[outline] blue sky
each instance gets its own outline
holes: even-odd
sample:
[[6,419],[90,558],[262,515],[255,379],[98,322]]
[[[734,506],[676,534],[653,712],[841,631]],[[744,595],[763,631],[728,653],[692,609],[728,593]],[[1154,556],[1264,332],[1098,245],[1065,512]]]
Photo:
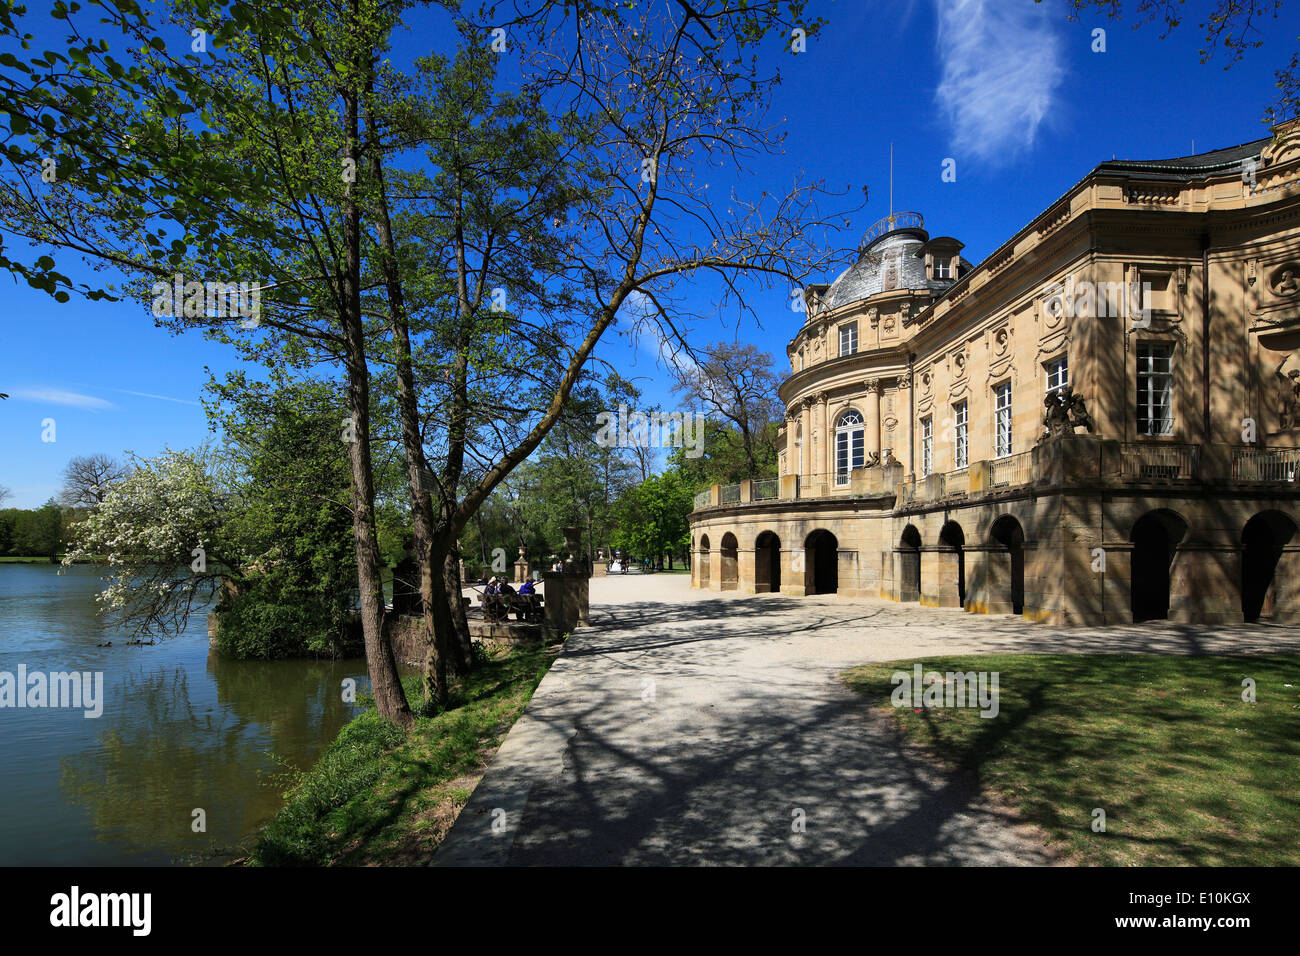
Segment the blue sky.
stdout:
[[[859,194],[869,184],[870,200],[838,240],[847,247],[889,209],[889,143],[894,149],[894,208],[920,210],[931,233],[955,236],[966,244],[965,256],[978,262],[1103,159],[1156,159],[1224,147],[1268,135],[1259,117],[1274,95],[1273,70],[1291,56],[1300,28],[1300,15],[1290,3],[1284,17],[1263,24],[1265,45],[1225,72],[1221,55],[1201,65],[1198,2],[1172,36],[1160,41],[1158,23],[1140,30],[1096,16],[1069,23],[1061,0],[835,0],[814,6],[830,23],[805,54],[786,58],[773,116],[786,119],[787,153],[753,166],[751,182],[782,190],[796,171]],[[143,307],[128,303],[56,302],[24,285],[7,284],[0,293],[0,389],[12,396],[0,405],[0,483],[15,492],[7,506],[35,507],[57,491],[63,466],[71,456],[94,452],[152,454],[203,442],[208,427],[198,400],[210,366],[217,373],[234,366],[232,351],[195,335],[176,337],[157,329]],[[796,332],[802,316],[789,310],[786,289],[755,293],[762,329],[726,314],[692,329],[697,345],[726,338],[752,342],[773,353],[784,369],[784,344]],[[647,402],[676,405],[653,338],[643,336],[638,346],[609,334],[598,353],[640,384]],[[399,39],[395,55],[418,55],[427,30],[413,29]],[[692,289],[692,307],[708,312],[710,289]],[[1105,53],[1092,53],[1094,28],[1105,28]],[[956,160],[956,182],[941,181],[943,161]],[[55,442],[42,441],[44,419],[55,421]]]

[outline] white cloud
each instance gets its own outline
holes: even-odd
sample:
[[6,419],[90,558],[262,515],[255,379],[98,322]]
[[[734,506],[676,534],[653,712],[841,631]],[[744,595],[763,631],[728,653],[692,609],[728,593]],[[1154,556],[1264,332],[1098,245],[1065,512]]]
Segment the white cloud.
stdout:
[[959,166],[964,154],[995,165],[1007,161],[1018,152],[1033,145],[1040,127],[1056,107],[1065,71],[1062,34],[1063,16],[1052,3],[1036,4],[1026,0],[937,0],[938,36],[937,51],[943,68],[935,99],[951,130],[953,150]]
[[117,407],[106,400],[83,394],[55,388],[15,388],[10,391],[11,397],[32,402],[63,405],[94,411],[112,409]]
[[114,388],[113,391],[134,396],[142,397],[195,406],[201,406],[201,402],[150,393],[146,393],[132,390]]

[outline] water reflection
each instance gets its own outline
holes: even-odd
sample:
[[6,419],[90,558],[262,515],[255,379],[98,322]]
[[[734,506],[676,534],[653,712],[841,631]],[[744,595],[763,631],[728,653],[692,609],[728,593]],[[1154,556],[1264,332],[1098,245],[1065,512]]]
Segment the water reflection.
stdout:
[[[253,662],[227,660],[210,651],[201,616],[181,636],[152,647],[124,648],[114,633],[115,648],[95,648],[103,638],[90,603],[99,584],[91,569],[58,578],[53,569],[22,567],[19,575],[0,565],[0,668],[87,669],[104,671],[105,707],[102,718],[89,720],[69,711],[0,710],[0,764],[6,767],[6,786],[0,789],[0,864],[160,864],[196,858],[223,860],[236,853],[281,804],[280,794],[290,773],[308,768],[355,710],[341,699],[341,682],[350,676],[365,686],[362,660]],[[194,809],[206,811],[206,833],[192,829]]]

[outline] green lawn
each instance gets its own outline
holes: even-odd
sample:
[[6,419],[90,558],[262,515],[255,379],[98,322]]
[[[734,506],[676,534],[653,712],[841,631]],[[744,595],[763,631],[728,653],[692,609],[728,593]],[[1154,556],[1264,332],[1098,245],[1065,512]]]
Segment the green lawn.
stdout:
[[[545,648],[522,648],[498,653],[455,688],[455,707],[433,718],[420,718],[407,738],[369,709],[350,722],[288,795],[287,803],[264,829],[248,862],[267,865],[427,865],[505,736],[526,705],[560,649],[560,645]],[[420,677],[403,679],[407,697],[412,703],[423,700]]]
[[57,563],[59,559],[46,556],[0,556],[0,563],[46,564],[53,563]]
[[[1017,806],[1026,818],[1044,828],[1073,862],[1089,865],[1295,865],[1300,863],[1300,656],[1188,657],[1153,655],[995,655],[932,658],[921,661],[926,671],[998,671],[1001,710],[996,718],[980,718],[978,709],[893,707],[891,673],[911,670],[914,660],[868,665],[844,673],[844,681],[897,719],[907,736],[947,764],[966,768]],[[1255,680],[1257,703],[1242,702],[1244,678]],[[1106,833],[1092,832],[1093,810],[1105,810]]]

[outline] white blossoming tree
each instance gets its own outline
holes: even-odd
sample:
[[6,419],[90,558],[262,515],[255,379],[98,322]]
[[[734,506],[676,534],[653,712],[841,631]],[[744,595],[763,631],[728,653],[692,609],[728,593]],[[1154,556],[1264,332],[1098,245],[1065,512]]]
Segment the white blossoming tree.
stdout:
[[131,458],[132,473],[109,489],[103,500],[74,528],[63,565],[85,560],[103,564],[109,568],[108,587],[97,597],[105,614],[142,633],[168,636],[181,631],[196,604],[204,605],[215,596],[225,581],[239,581],[245,558],[226,532],[232,499],[219,457],[209,451],[169,451],[152,459]]

